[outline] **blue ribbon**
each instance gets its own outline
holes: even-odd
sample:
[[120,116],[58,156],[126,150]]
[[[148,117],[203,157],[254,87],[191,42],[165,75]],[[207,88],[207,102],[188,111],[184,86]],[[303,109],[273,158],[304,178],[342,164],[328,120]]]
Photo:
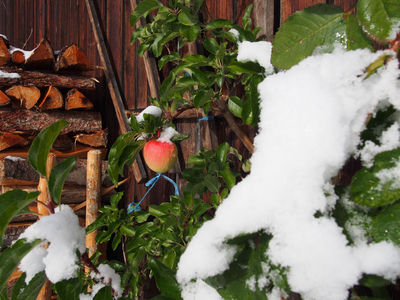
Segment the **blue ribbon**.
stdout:
[[206,121],[210,120],[214,120],[214,116],[205,116],[205,117],[198,119],[197,122]]
[[150,186],[150,187],[142,198],[138,203],[133,202],[129,204],[127,209],[129,214],[135,211],[141,211],[140,205],[147,195],[155,185],[160,178],[162,177],[168,181],[173,184],[175,191],[175,195],[179,196],[179,190],[177,184],[170,178],[166,176],[161,173],[156,173],[158,174],[147,182],[145,184],[146,187]]

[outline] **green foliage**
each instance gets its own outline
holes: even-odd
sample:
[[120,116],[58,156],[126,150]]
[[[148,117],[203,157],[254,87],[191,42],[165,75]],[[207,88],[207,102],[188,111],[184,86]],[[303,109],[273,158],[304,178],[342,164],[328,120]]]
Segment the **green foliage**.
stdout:
[[79,294],[85,292],[85,288],[80,278],[72,278],[74,279],[65,280],[57,283],[53,285],[53,290],[57,293],[58,297],[58,299],[63,300],[79,300]]
[[26,213],[25,209],[31,202],[35,201],[39,193],[37,192],[28,193],[21,190],[12,190],[0,195],[0,247],[1,248],[3,241],[3,237],[6,229],[8,225],[12,218],[22,213]]
[[400,204],[398,201],[397,203],[384,208],[383,211],[378,214],[373,220],[371,233],[374,240],[378,242],[385,240],[392,241],[395,245],[400,245]]
[[148,262],[149,267],[152,271],[156,279],[157,287],[161,292],[161,296],[169,297],[172,299],[182,299],[180,293],[180,289],[178,284],[175,278],[175,273],[171,269],[167,267],[162,263],[157,260],[150,258]]
[[25,277],[25,273],[22,274],[14,286],[12,293],[11,300],[35,300],[41,289],[47,279],[45,274],[44,271],[42,271],[35,275],[30,281],[28,285],[26,285],[24,281],[26,276]]
[[49,152],[52,145],[61,131],[68,123],[64,120],[61,120],[54,123],[48,127],[42,130],[38,135],[33,141],[28,154],[28,159],[32,167],[39,173],[43,176],[47,178],[46,169],[46,163]]
[[69,157],[56,165],[51,171],[49,178],[48,184],[50,193],[53,198],[54,201],[58,204],[60,204],[62,190],[66,179],[71,170],[74,166],[76,162],[76,157]]

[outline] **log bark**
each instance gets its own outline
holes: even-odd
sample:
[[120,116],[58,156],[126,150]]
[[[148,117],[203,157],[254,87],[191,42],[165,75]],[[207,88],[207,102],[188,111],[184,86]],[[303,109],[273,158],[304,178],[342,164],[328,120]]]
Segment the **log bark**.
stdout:
[[95,147],[106,147],[107,143],[107,131],[105,130],[101,130],[97,132],[92,134],[79,134],[75,136],[75,141],[79,142],[83,144]]
[[5,93],[0,90],[0,106],[4,106],[9,104],[11,100]]
[[16,85],[11,87],[5,91],[7,95],[20,101],[20,106],[27,109],[31,109],[37,102],[40,98],[41,94],[40,95],[40,91],[37,87],[33,86],[30,86]]
[[63,119],[70,123],[62,130],[61,134],[82,132],[87,133],[92,133],[102,129],[102,122],[100,112],[86,112],[76,111],[72,112],[56,111],[50,113],[31,110],[26,110],[22,109],[14,110],[4,108],[0,110],[0,130],[10,132],[23,131],[38,132],[55,122],[62,119]]
[[78,90],[77,89],[73,89],[69,91],[68,91],[65,103],[65,108],[66,110],[77,109],[84,109],[88,110],[93,109],[93,103],[82,93]]
[[89,60],[83,51],[79,49],[77,45],[73,44],[65,48],[61,51],[57,58],[55,65],[55,71],[58,72],[58,71],[73,70],[85,71],[90,69],[90,64]]
[[47,110],[58,109],[63,107],[63,98],[61,93],[57,88],[53,86],[49,86],[49,87],[42,101],[39,105],[39,107],[43,110]]
[[[27,159],[23,158],[9,156],[0,160],[0,185],[30,185],[39,182],[39,175],[30,165]],[[84,159],[78,159],[74,167],[73,167],[66,180],[66,184],[82,185],[86,185],[86,177],[87,161]],[[103,161],[102,165],[101,184],[105,186],[110,186],[112,183],[106,172],[107,166],[107,161]],[[59,158],[57,162],[61,161]]]
[[32,52],[30,56],[26,59],[25,66],[32,69],[34,68],[37,69],[52,69],[55,60],[54,58],[54,54],[53,49],[50,44],[48,40],[45,38],[43,38]]
[[[95,221],[98,215],[98,210],[101,204],[101,172],[102,174],[101,165],[101,152],[97,150],[93,150],[88,152],[87,162],[86,201],[86,228]],[[90,258],[97,250],[97,245],[95,239],[98,232],[93,232],[86,235],[85,244],[88,249],[88,254]]]
[[16,134],[5,132],[0,131],[0,151],[11,147],[17,145],[26,145],[28,141],[24,138]]
[[11,56],[8,49],[7,43],[8,41],[2,37],[0,35],[0,66],[2,66],[7,64],[10,62]]
[[25,71],[18,68],[4,67],[0,69],[0,70],[19,74],[21,78],[4,78],[0,77],[0,87],[3,87],[17,84],[24,85],[33,85],[40,88],[41,87],[55,86],[61,88],[66,88],[70,89],[75,88],[82,90],[96,90],[96,83],[94,79],[81,76],[73,75],[67,76],[51,73],[46,72],[30,71]]

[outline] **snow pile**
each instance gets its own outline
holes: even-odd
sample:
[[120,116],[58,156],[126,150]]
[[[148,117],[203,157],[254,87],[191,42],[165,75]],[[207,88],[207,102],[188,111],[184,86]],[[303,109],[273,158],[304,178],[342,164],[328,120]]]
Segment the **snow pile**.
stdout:
[[25,50],[12,46],[10,46],[9,50],[10,54],[12,54],[17,51],[19,51],[23,53],[24,55],[25,60],[27,60],[33,53],[36,48],[34,49],[29,51]]
[[274,68],[270,61],[272,50],[272,43],[264,41],[254,42],[244,41],[239,43],[237,60],[243,62],[251,61],[255,61],[265,69],[266,74],[271,74],[274,72]]
[[46,241],[50,244],[47,249],[39,245],[22,259],[19,267],[21,271],[26,272],[26,280],[27,284],[38,272],[45,270],[46,276],[51,282],[55,283],[65,279],[76,277],[76,273],[79,268],[78,264],[79,262],[75,251],[77,250],[81,253],[85,253],[85,229],[79,226],[79,219],[68,205],[62,205],[56,209],[56,213],[51,215],[42,217],[39,221],[27,228],[25,232],[21,234],[20,239],[25,238],[30,242],[39,239]]
[[372,167],[373,163],[373,158],[378,154],[385,151],[389,151],[398,148],[400,145],[400,128],[398,123],[394,123],[393,125],[383,132],[380,138],[380,145],[377,145],[371,141],[366,141],[364,147],[360,150],[359,154],[362,162],[365,167]]
[[17,73],[12,72],[12,73],[7,72],[0,70],[0,78],[10,78],[8,79],[20,78],[20,75]]
[[[382,70],[365,80],[361,76],[368,65],[383,54],[362,50],[347,52],[338,49],[333,53],[310,57],[288,70],[268,77],[258,86],[262,98],[261,109],[260,133],[255,139],[255,152],[252,158],[252,170],[249,176],[233,188],[230,195],[219,207],[213,220],[206,222],[192,239],[180,260],[177,275],[185,299],[194,299],[203,292],[201,284],[195,285],[191,279],[203,279],[221,273],[228,268],[236,249],[228,245],[224,241],[240,234],[265,230],[273,235],[267,254],[273,264],[288,267],[288,280],[292,290],[301,293],[304,299],[342,300],[347,298],[349,288],[358,282],[363,273],[376,273],[392,280],[400,273],[400,250],[387,242],[369,245],[362,242],[350,247],[341,229],[332,218],[324,216],[317,218],[313,216],[318,211],[326,211],[329,204],[323,191],[326,184],[340,169],[350,155],[355,152],[360,139],[359,134],[363,130],[368,114],[374,112],[380,100],[386,99],[398,109],[400,108],[400,88],[397,80],[399,73],[397,60],[392,61]],[[279,297],[279,293],[274,289],[272,297]]]
[[162,142],[172,143],[171,140],[175,135],[179,134],[174,128],[170,127],[164,127],[162,131],[159,138],[158,137],[157,141]]
[[147,114],[152,115],[156,117],[160,117],[162,113],[162,111],[159,107],[153,106],[149,106],[136,116],[137,123],[138,122],[143,122],[144,120],[144,114]]

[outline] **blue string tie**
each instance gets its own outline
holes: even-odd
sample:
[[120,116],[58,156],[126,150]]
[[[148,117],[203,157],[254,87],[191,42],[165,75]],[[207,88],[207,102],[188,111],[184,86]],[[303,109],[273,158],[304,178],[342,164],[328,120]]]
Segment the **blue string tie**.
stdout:
[[211,120],[214,120],[214,116],[206,116],[202,118],[200,118],[196,121],[198,122]]
[[166,176],[161,173],[156,173],[158,174],[147,182],[145,184],[146,187],[150,186],[150,187],[142,198],[138,203],[133,202],[129,204],[127,209],[129,214],[135,211],[141,211],[141,209],[140,205],[145,198],[161,177],[162,177],[171,183],[174,187],[176,196],[179,196],[179,190],[177,184],[170,178]]

